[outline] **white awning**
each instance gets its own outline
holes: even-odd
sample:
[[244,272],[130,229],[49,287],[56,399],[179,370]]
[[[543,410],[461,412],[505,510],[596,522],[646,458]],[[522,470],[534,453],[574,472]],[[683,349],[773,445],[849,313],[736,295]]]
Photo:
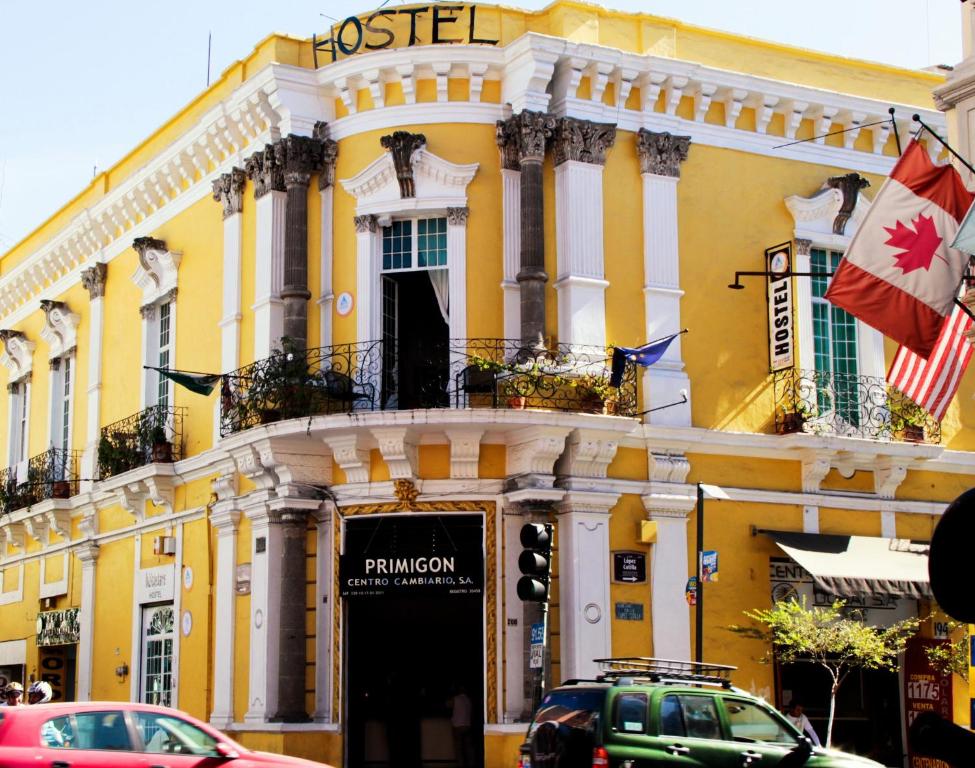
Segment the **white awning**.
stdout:
[[806,570],[821,589],[838,596],[871,595],[886,595],[898,597],[929,598],[931,594],[928,571],[929,544],[905,539],[763,531],[792,559]]

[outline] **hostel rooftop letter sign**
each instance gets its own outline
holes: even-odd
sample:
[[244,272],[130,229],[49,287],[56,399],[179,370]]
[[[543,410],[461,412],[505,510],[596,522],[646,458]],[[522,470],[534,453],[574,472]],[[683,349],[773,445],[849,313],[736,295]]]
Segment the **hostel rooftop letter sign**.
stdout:
[[320,67],[319,52],[324,54],[326,64],[351,55],[379,50],[431,44],[470,44],[497,45],[499,41],[480,31],[478,19],[478,6],[473,4],[451,4],[431,3],[426,5],[412,5],[394,8],[381,8],[366,16],[351,16],[332,26],[328,38],[312,37],[315,68]]

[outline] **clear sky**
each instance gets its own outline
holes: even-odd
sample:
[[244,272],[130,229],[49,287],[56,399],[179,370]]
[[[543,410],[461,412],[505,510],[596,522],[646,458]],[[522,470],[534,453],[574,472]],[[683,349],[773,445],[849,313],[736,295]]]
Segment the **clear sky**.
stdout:
[[[346,0],[80,0],[0,0],[0,254],[7,250],[87,185],[96,169],[106,169],[198,94],[206,85],[208,33],[212,33],[212,72],[215,77],[273,30],[306,37],[326,30],[332,19],[369,11],[371,3]],[[677,18],[691,23],[827,52],[914,68],[959,62],[961,55],[959,0],[605,0],[601,5]],[[544,7],[548,0],[513,0],[503,4],[533,9]],[[387,0],[394,7],[404,0]]]

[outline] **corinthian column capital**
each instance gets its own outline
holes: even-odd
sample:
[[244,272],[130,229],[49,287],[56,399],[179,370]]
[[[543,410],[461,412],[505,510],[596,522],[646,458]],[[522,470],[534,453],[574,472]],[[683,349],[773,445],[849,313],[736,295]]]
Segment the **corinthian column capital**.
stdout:
[[90,267],[81,271],[81,281],[83,286],[89,293],[90,301],[104,296],[105,285],[107,273],[107,264],[99,262]]
[[275,163],[282,168],[285,186],[308,186],[312,174],[321,170],[323,159],[322,143],[319,139],[291,134],[274,143]]
[[319,189],[323,190],[334,185],[335,166],[338,152],[338,146],[337,142],[328,138],[328,124],[322,120],[314,124],[313,137],[321,142],[322,150],[322,165],[319,175]]
[[559,165],[567,161],[582,162],[599,165],[605,165],[606,153],[614,144],[616,135],[616,125],[606,124],[566,117],[558,120],[555,128],[553,141],[555,165]]
[[637,150],[639,155],[641,167],[641,173],[648,173],[661,176],[680,177],[680,164],[687,158],[691,141],[690,136],[676,136],[666,132],[657,133],[641,128],[638,133],[637,140]]
[[519,137],[520,133],[515,116],[504,120],[499,120],[496,124],[496,142],[500,152],[502,169],[509,170],[519,170]]
[[254,199],[262,198],[268,191],[285,191],[283,170],[276,162],[273,145],[268,145],[262,150],[258,150],[245,161],[245,174],[254,182]]
[[233,167],[229,173],[223,174],[212,182],[213,199],[222,204],[223,208],[223,218],[227,218],[242,211],[243,193],[247,176],[243,169]]
[[528,161],[543,162],[547,141],[551,138],[556,127],[556,118],[552,115],[547,113],[528,111],[523,111],[514,116],[518,132],[518,154],[520,163]]
[[415,134],[404,131],[395,131],[394,133],[380,138],[381,146],[391,153],[400,188],[400,198],[415,198],[415,188],[413,176],[412,155],[426,145],[426,140],[424,134]]

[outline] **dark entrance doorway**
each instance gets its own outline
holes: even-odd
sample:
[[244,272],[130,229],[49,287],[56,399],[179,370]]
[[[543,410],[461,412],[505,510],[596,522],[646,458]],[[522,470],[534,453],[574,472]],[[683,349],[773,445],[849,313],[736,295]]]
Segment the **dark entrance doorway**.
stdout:
[[[901,765],[903,761],[902,722],[898,673],[884,670],[853,670],[838,691],[832,738],[833,747],[844,751],[867,757],[888,766]],[[829,695],[831,679],[827,671],[814,663],[798,663],[779,666],[781,701],[783,708],[793,701],[802,703],[806,714],[824,745],[825,744],[829,710]]]
[[[346,764],[349,768],[477,768],[483,764],[483,519],[478,515],[457,514],[427,515],[401,513],[346,521],[340,581],[345,602],[345,695],[347,719]],[[463,711],[465,694],[470,704],[470,729],[466,734],[452,724],[453,706]],[[378,583],[351,584],[373,580]]]
[[[442,407],[447,405],[448,350],[448,326],[439,307],[429,270],[415,271],[382,274],[383,407],[403,409]],[[446,276],[446,270],[435,270],[438,275]]]

